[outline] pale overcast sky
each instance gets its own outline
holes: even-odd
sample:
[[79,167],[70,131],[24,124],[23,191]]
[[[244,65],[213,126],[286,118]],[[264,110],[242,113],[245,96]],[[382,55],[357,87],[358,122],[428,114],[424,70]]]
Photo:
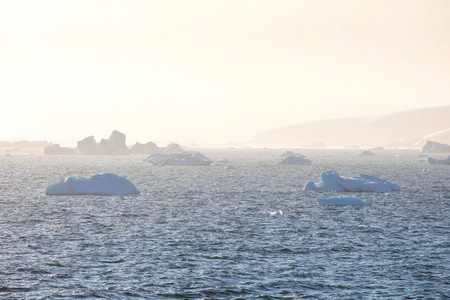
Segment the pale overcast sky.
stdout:
[[1,0],[0,8],[0,140],[19,138],[76,141],[90,135],[107,138],[114,128],[126,134],[129,142],[141,141],[214,142],[243,141],[266,129],[323,119],[384,113],[433,106],[450,105],[450,0],[322,1],[279,0],[191,1],[48,0]]

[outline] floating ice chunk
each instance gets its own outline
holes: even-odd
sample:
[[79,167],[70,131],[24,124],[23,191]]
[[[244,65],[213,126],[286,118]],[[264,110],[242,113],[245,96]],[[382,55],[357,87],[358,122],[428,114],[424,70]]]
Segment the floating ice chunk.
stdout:
[[211,165],[213,161],[209,160],[206,156],[198,152],[193,153],[189,152],[183,152],[185,153],[173,154],[154,154],[143,160],[147,161],[154,165],[174,165],[195,166],[206,166]]
[[236,170],[237,168],[233,166],[229,165],[225,167],[225,169],[230,170]]
[[448,158],[441,158],[437,159],[428,157],[430,158],[428,158],[428,162],[431,164],[437,164],[446,165],[450,165],[450,156],[446,157]]
[[371,199],[364,200],[360,198],[354,197],[335,197],[337,198],[321,199],[317,199],[317,201],[319,205],[357,205],[368,206],[372,203]]
[[440,143],[432,141],[426,141],[426,143],[423,147],[421,151],[423,153],[450,153],[450,145]]
[[311,163],[311,161],[303,157],[299,156],[290,156],[286,158],[282,161],[278,163],[280,164],[285,165],[310,165]]
[[361,174],[357,177],[341,177],[336,171],[332,170],[331,171],[323,172],[321,176],[322,182],[317,185],[313,182],[309,182],[304,186],[304,191],[312,190],[327,191],[335,191],[358,192],[384,192],[397,191],[401,189],[397,184],[393,184],[385,180],[373,176]]
[[91,176],[90,178],[76,177],[72,176],[66,178],[55,184],[48,185],[46,189],[46,194],[49,195],[118,195],[139,194],[139,191],[131,181],[112,173],[105,173]]

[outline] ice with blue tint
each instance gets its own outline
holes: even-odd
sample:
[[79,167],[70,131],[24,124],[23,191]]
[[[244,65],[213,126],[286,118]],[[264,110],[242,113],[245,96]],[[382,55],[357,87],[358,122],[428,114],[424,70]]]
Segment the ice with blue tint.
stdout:
[[321,199],[317,199],[318,204],[321,205],[354,205],[367,206],[371,205],[372,201],[373,200],[369,199],[365,200],[357,197],[337,197],[335,198]]
[[48,185],[46,188],[46,194],[49,195],[118,195],[141,194],[133,183],[125,178],[112,173],[105,173],[94,175],[88,178],[71,176],[63,179],[55,184]]
[[323,172],[321,176],[322,182],[316,185],[315,183],[311,181],[307,183],[304,187],[304,191],[312,190],[325,191],[334,191],[357,192],[384,192],[399,191],[401,186],[391,183],[385,180],[373,176],[361,174],[357,177],[341,177],[336,171],[332,170],[330,171]]

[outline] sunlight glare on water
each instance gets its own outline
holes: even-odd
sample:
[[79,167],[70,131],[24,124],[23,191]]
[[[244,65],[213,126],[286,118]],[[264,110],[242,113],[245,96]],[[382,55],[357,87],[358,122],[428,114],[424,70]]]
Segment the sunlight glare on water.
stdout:
[[[107,157],[22,155],[1,158],[0,183],[0,297],[9,299],[38,298],[137,298],[168,299],[172,298],[215,299],[262,298],[270,299],[323,298],[413,298],[450,298],[449,256],[450,172],[448,166],[430,165],[414,151],[398,150],[378,151],[374,157],[360,157],[357,149],[337,150],[300,149],[313,164],[305,166],[279,166],[281,149],[201,149],[202,153],[214,160],[227,160],[227,164],[219,164],[206,167],[162,167],[144,163],[141,155]],[[142,193],[137,196],[46,196],[44,192],[46,186],[70,175],[87,177],[104,172],[115,173],[132,181]],[[344,176],[356,176],[361,173],[376,176],[401,185],[401,192],[374,193],[302,192],[306,181],[320,182],[321,172],[334,169]],[[372,206],[318,206],[316,199],[343,195],[373,200]],[[237,169],[225,169],[230,164]]]

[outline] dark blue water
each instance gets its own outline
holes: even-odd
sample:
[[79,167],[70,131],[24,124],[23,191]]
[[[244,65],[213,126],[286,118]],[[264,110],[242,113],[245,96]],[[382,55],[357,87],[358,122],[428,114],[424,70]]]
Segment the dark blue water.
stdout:
[[[278,166],[280,150],[230,150],[203,150],[211,159],[229,159],[238,170],[226,170],[223,165],[204,167],[157,167],[142,162],[143,156],[115,157],[79,157],[17,156],[1,158],[0,185],[0,298],[11,299],[137,298],[164,299],[295,299],[300,298],[323,299],[446,299],[450,297],[450,167],[430,165],[414,151],[379,151],[375,157],[358,157],[358,150],[300,150],[313,162],[311,166]],[[319,181],[321,172],[334,169],[344,176],[355,176],[361,173],[373,175],[400,185],[403,190],[393,193],[359,193],[350,195],[374,200],[369,207],[344,206],[317,206],[316,198],[343,195],[331,192],[303,192],[302,187],[309,180]],[[69,175],[86,176],[110,171],[130,179],[143,193],[138,196],[46,196],[43,191],[47,185]]]

